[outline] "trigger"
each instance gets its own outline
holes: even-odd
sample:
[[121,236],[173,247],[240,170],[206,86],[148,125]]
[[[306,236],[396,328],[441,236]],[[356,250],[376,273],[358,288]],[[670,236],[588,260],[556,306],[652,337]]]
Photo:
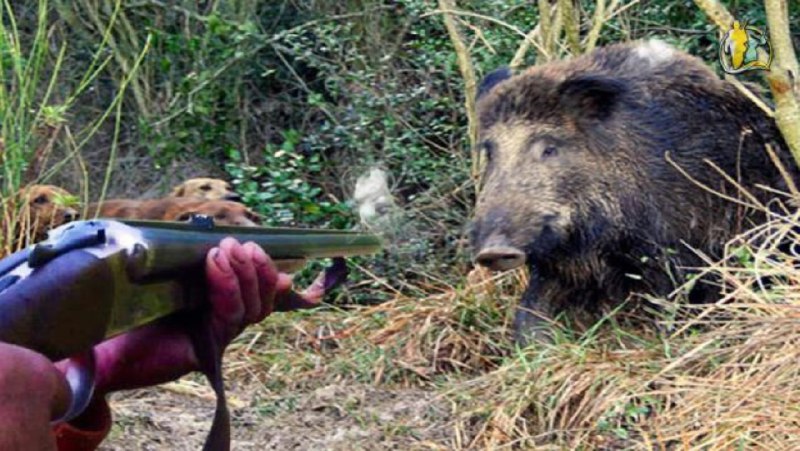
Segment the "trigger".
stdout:
[[64,374],[71,391],[71,399],[69,407],[62,417],[55,422],[64,422],[72,420],[83,412],[88,406],[94,393],[95,375],[95,359],[94,348],[84,353],[68,359],[65,368]]

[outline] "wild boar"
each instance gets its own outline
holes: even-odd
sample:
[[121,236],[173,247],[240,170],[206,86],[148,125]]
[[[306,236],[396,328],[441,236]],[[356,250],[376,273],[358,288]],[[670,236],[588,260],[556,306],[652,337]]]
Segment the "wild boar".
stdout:
[[[765,219],[765,213],[735,185],[739,184],[763,205],[775,196],[758,185],[786,191],[786,183],[765,148],[771,144],[794,181],[799,173],[773,120],[732,84],[722,80],[702,62],[658,40],[608,46],[573,59],[534,67],[514,76],[506,69],[491,74],[479,89],[478,108],[480,141],[486,163],[483,182],[470,228],[475,261],[492,269],[505,270],[527,264],[532,276],[515,318],[518,341],[547,328],[544,322],[571,306],[593,306],[604,300],[623,301],[633,292],[666,296],[685,280],[690,268],[703,265],[692,248],[720,258],[726,242],[740,231]],[[697,284],[689,299],[706,299],[719,293],[710,284]]]

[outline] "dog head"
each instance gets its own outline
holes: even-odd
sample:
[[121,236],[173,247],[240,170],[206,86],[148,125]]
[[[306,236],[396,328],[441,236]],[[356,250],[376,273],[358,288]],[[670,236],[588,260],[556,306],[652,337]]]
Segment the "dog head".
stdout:
[[240,196],[234,192],[230,184],[226,181],[220,179],[210,178],[194,178],[185,181],[178,186],[174,187],[170,195],[172,197],[196,198],[210,200],[218,200],[241,201]]
[[30,237],[39,238],[44,237],[47,230],[77,219],[80,215],[73,205],[75,202],[72,195],[62,188],[52,185],[32,185],[19,190],[16,197],[20,207],[20,220],[30,233]]
[[200,201],[183,203],[167,212],[167,220],[184,221],[188,221],[192,215],[205,215],[211,217],[216,225],[240,226],[247,227],[254,227],[260,225],[260,218],[253,212],[242,204],[235,202],[223,200],[212,200],[208,201]]

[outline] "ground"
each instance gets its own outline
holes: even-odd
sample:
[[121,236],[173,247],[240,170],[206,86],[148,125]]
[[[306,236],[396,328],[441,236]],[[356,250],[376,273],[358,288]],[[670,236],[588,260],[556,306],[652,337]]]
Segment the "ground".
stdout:
[[[449,408],[447,402],[422,389],[397,389],[377,388],[366,384],[341,383],[328,385],[306,391],[289,393],[282,397],[265,398],[252,387],[233,389],[228,392],[233,416],[232,450],[294,449],[337,450],[445,449],[452,434]],[[214,407],[213,392],[193,379],[185,380],[154,389],[136,391],[118,395],[111,401],[116,424],[102,450],[161,450],[199,450],[209,429]]]

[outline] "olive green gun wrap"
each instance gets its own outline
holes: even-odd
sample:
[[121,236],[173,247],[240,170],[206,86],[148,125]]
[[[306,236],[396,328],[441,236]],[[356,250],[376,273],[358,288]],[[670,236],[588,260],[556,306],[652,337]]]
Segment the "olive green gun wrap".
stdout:
[[[283,271],[297,270],[308,259],[332,257],[335,263],[342,263],[341,257],[374,253],[380,249],[380,240],[375,236],[344,231],[271,228],[216,227],[209,218],[195,218],[191,224],[148,221],[93,220],[70,223],[52,230],[47,240],[0,260],[0,341],[23,346],[41,353],[54,361],[71,358],[67,378],[74,395],[67,419],[81,413],[91,398],[94,380],[93,346],[104,340],[149,323],[169,317],[189,325],[193,344],[200,366],[217,394],[217,410],[204,450],[227,450],[230,446],[230,428],[221,370],[223,347],[213,336],[209,324],[211,311],[207,298],[204,266],[207,253],[228,235],[243,241],[252,241],[263,248]],[[294,297],[284,309],[308,307],[301,299]]]

